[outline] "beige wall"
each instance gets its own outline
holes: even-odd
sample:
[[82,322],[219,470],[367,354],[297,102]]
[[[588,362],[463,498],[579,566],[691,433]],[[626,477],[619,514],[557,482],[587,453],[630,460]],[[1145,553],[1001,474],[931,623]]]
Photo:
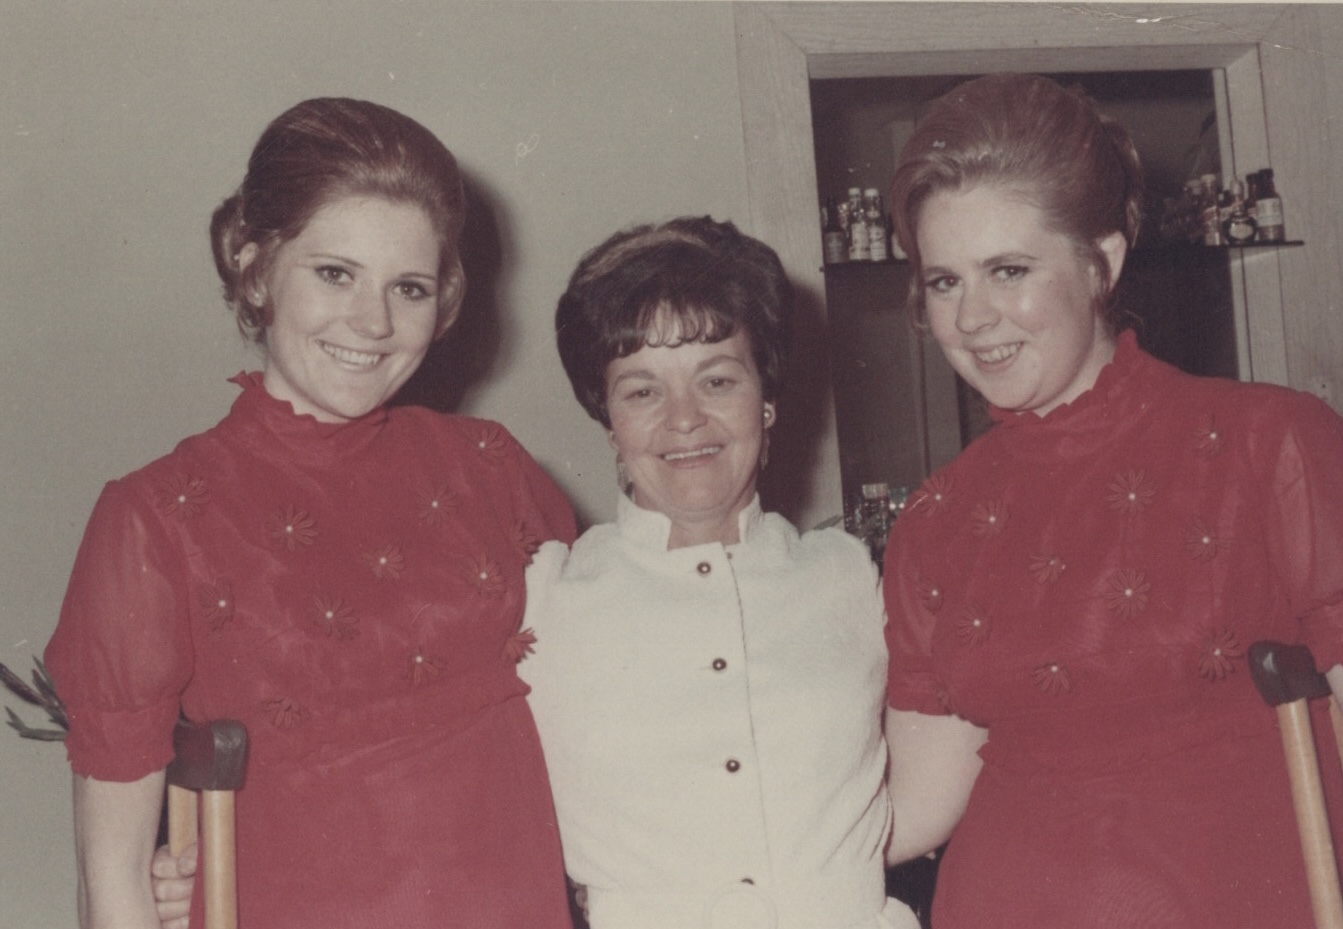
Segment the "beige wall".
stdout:
[[[745,222],[744,158],[731,8],[721,3],[342,2],[338,0],[255,2],[0,0],[0,499],[0,661],[23,670],[50,636],[81,530],[101,484],[169,450],[178,439],[215,423],[235,394],[224,378],[257,361],[243,349],[218,297],[204,229],[210,211],[239,181],[248,151],[268,118],[308,95],[348,95],[376,100],[408,112],[437,132],[457,154],[484,209],[477,225],[499,238],[501,259],[495,285],[499,345],[486,374],[466,395],[461,410],[504,420],[592,517],[605,518],[613,504],[614,475],[604,438],[574,403],[555,356],[551,333],[553,305],[580,252],[623,224],[695,211]],[[0,925],[38,929],[75,924],[67,772],[61,747],[22,741],[5,729],[0,738]]]

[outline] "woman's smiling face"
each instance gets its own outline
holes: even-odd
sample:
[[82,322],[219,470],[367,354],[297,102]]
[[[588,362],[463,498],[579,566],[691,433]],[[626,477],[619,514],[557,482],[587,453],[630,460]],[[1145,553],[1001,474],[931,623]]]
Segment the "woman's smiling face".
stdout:
[[737,517],[754,496],[765,429],[772,424],[773,406],[765,403],[748,333],[741,329],[723,341],[676,344],[675,339],[660,339],[670,345],[648,346],[608,364],[606,378],[611,442],[623,461],[634,488],[634,499],[642,508],[663,513],[673,521],[670,548],[713,541],[731,544],[738,541]]
[[[318,209],[298,236],[280,245],[263,277],[264,297],[270,307],[272,320],[265,333],[266,355],[264,384],[271,396],[290,402],[297,413],[311,415],[324,422],[345,422],[383,406],[417,369],[437,333],[437,298],[440,256],[439,243],[426,212],[416,204],[365,197],[345,197]],[[248,245],[240,258],[245,265],[256,257],[256,245]]]
[[[996,407],[1015,412],[1033,412],[1042,416],[1089,390],[1114,351],[1114,341],[1097,310],[1097,301],[1108,285],[1070,238],[1047,227],[1042,212],[1010,189],[989,184],[931,194],[920,210],[916,234],[922,261],[922,284],[930,330],[954,369]],[[1117,278],[1126,249],[1122,234],[1115,233],[1098,242]]]

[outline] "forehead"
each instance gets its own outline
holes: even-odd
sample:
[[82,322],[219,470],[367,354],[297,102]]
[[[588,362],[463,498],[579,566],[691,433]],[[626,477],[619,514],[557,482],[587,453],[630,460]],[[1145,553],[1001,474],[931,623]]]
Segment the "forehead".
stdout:
[[749,337],[740,326],[729,338],[713,342],[702,340],[680,341],[678,328],[674,327],[650,333],[647,342],[637,350],[627,355],[613,359],[608,365],[606,374],[608,383],[620,377],[639,376],[655,377],[689,373],[720,364],[736,364],[744,367],[754,375],[756,370]]
[[1039,252],[1050,254],[1073,251],[1071,239],[1049,227],[1044,211],[1031,200],[1029,194],[1017,186],[981,184],[970,187],[938,191],[927,198],[920,209],[917,236],[924,263],[938,263],[955,258],[980,259],[1002,253]]

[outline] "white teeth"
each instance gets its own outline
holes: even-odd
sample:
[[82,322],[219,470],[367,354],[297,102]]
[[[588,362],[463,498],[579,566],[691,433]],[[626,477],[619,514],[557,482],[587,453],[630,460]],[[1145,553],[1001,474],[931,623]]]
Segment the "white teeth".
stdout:
[[667,453],[663,456],[665,461],[676,461],[689,459],[717,453],[721,450],[721,446],[711,446],[698,449],[692,451]]
[[326,343],[322,343],[323,350],[336,359],[344,363],[365,367],[370,367],[378,363],[383,356],[379,354],[358,352]]
[[986,364],[999,362],[1011,357],[1019,351],[1021,343],[1012,343],[1014,344],[1000,346],[990,350],[981,352],[975,352],[975,357],[981,362]]

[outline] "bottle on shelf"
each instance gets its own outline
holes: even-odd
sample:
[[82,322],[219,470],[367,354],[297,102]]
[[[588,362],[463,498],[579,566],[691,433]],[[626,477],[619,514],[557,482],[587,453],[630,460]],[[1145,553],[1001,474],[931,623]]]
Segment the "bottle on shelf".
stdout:
[[886,261],[889,256],[888,246],[889,236],[881,196],[877,188],[866,188],[863,193],[864,221],[867,226],[869,245],[869,260],[876,262]]
[[1233,180],[1230,190],[1230,204],[1227,217],[1222,226],[1223,236],[1228,244],[1241,245],[1255,241],[1258,225],[1256,220],[1248,214],[1244,187],[1239,180]]
[[1263,242],[1282,242],[1285,238],[1285,230],[1282,203],[1276,191],[1272,168],[1263,168],[1258,173],[1256,208],[1256,220],[1258,224],[1257,240]]
[[839,211],[833,198],[828,200],[822,208],[822,233],[824,262],[828,265],[846,262],[848,256],[847,235],[839,219]]
[[848,190],[848,213],[849,217],[848,234],[848,261],[870,261],[870,243],[867,225],[864,218],[861,188],[851,186]]
[[1217,246],[1223,244],[1220,211],[1218,200],[1218,187],[1216,175],[1206,174],[1201,176],[1202,188],[1199,210],[1201,233],[1201,243],[1206,246]]

